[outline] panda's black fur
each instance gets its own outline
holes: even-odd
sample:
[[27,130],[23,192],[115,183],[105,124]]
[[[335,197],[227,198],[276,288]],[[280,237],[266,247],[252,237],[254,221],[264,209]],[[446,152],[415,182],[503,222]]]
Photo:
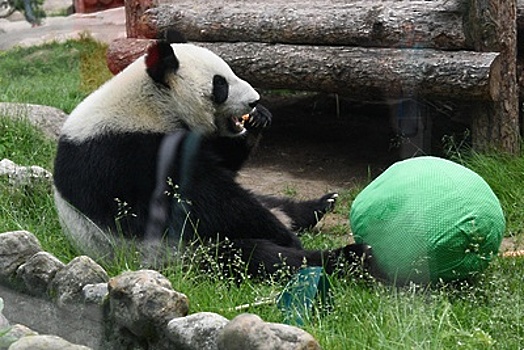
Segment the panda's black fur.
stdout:
[[[346,263],[360,262],[368,252],[368,246],[352,245],[330,251],[312,251],[303,249],[295,232],[313,226],[333,205],[336,195],[331,193],[316,200],[301,202],[266,196],[257,196],[241,187],[235,180],[235,176],[258,141],[262,131],[271,123],[271,114],[262,106],[257,106],[258,98],[246,102],[246,107],[252,109],[244,131],[234,136],[219,128],[226,120],[216,120],[219,130],[215,132],[206,132],[188,124],[195,119],[192,115],[162,114],[161,118],[173,118],[173,127],[163,129],[155,124],[155,130],[148,130],[148,121],[136,126],[119,115],[108,121],[103,113],[104,102],[96,106],[100,99],[111,99],[106,91],[103,95],[87,101],[63,132],[59,140],[54,173],[57,205],[64,227],[73,237],[77,228],[83,227],[84,231],[77,242],[83,248],[100,231],[103,240],[112,235],[122,234],[124,238],[161,239],[165,233],[183,241],[229,239],[233,250],[223,251],[224,256],[239,250],[250,274],[275,273],[283,263],[293,269],[304,265],[324,266],[331,273],[342,257]],[[187,62],[179,62],[170,44],[160,41],[150,48],[144,60],[147,76],[140,78],[145,95],[151,90],[151,97],[139,96],[154,105],[157,94],[170,99],[169,91],[178,82],[174,76]],[[215,107],[227,102],[232,88],[224,76],[214,75],[210,84],[209,98]],[[79,115],[89,115],[89,108],[102,109],[102,117],[77,121]],[[282,212],[289,220],[288,225],[276,216],[274,212]],[[106,254],[95,246],[90,250],[94,256]],[[140,123],[141,116],[129,115]],[[186,101],[169,102],[183,105]]]
[[[239,251],[242,258],[247,264],[247,272],[252,275],[273,274],[284,265],[295,269],[306,264],[317,266],[324,266],[329,273],[333,272],[341,262],[349,264],[360,261],[364,254],[369,254],[368,247],[360,245],[349,245],[340,249],[329,251],[304,250],[297,235],[276,218],[269,208],[278,208],[290,216],[295,225],[296,230],[306,229],[314,225],[331,207],[334,194],[328,194],[317,200],[298,202],[283,198],[264,196],[256,196],[239,185],[235,180],[236,173],[249,153],[249,148],[241,139],[229,138],[200,138],[197,134],[177,133],[166,136],[164,142],[170,145],[173,139],[181,144],[175,153],[171,147],[160,153],[160,169],[163,164],[174,164],[174,166],[165,166],[159,179],[171,178],[176,183],[182,184],[177,189],[177,195],[167,200],[164,194],[170,191],[170,186],[163,182],[157,183],[157,198],[153,198],[150,216],[150,224],[147,231],[148,239],[160,239],[167,229],[175,235],[174,240],[180,235],[186,240],[230,240],[226,251],[222,250],[220,254],[227,255]],[[248,127],[248,132],[255,133],[259,132]],[[193,154],[187,157],[184,163],[184,154]],[[201,142],[194,142],[195,138]]]

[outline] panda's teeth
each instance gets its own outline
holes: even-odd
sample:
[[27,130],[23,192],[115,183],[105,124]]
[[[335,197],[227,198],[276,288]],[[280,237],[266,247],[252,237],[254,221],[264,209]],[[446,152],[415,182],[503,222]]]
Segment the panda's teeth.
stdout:
[[237,117],[232,117],[231,120],[234,131],[238,133],[242,133],[244,130],[245,132],[244,121]]

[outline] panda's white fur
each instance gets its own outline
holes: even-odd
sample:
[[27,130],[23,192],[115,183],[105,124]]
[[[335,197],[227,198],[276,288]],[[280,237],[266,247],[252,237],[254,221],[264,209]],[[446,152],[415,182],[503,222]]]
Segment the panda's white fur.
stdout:
[[[190,44],[171,44],[180,65],[176,71],[166,77],[170,89],[161,89],[156,86],[146,72],[145,57],[141,57],[98,89],[79,104],[67,119],[61,133],[72,140],[81,141],[106,132],[151,132],[168,133],[184,127],[205,134],[219,133],[224,136],[228,133],[226,125],[220,125],[227,122],[228,117],[245,115],[253,109],[250,105],[259,100],[260,96],[247,82],[236,76],[226,62],[208,49]],[[225,104],[215,105],[209,95],[212,89],[210,77],[218,73],[226,79],[229,85],[229,95]]]
[[54,196],[55,205],[58,213],[62,230],[74,247],[75,247],[81,252],[99,261],[104,261],[108,262],[114,260],[116,251],[124,252],[130,243],[127,239],[123,239],[119,234],[110,234],[98,226],[85,215],[78,210],[67,201],[62,196],[58,191],[55,191]]

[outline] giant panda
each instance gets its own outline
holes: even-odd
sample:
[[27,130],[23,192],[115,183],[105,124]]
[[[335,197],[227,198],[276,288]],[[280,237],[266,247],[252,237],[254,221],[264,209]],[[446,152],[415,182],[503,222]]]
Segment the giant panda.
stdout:
[[[229,241],[229,248],[220,252],[224,255],[239,252],[251,275],[274,274],[284,265],[296,269],[306,264],[325,267],[330,272],[334,271],[342,258],[349,264],[361,261],[369,256],[369,247],[355,244],[328,251],[312,251],[303,249],[296,232],[314,225],[334,204],[337,194],[328,194],[319,199],[301,202],[266,196],[256,196],[235,182],[236,174],[259,139],[262,131],[271,124],[271,113],[258,103],[260,96],[248,83],[240,79],[222,59],[207,49],[186,43],[173,44],[159,39],[148,47],[147,53],[111,79],[81,102],[68,117],[61,130],[54,167],[55,202],[64,231],[83,252],[99,260],[114,259],[115,247],[133,242],[140,245],[151,238],[171,237],[170,241],[190,242]],[[172,196],[166,188],[168,182],[181,193]],[[249,118],[244,122],[240,117],[248,114]]]

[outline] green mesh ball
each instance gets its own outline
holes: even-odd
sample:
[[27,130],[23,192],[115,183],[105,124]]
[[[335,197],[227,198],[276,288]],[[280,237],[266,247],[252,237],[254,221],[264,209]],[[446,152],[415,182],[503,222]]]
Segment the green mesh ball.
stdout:
[[399,283],[410,281],[420,283],[466,279],[484,270],[499,249],[505,228],[505,220],[499,201],[487,183],[476,173],[454,162],[434,157],[419,157],[395,163],[366,187],[355,199],[350,212],[350,223],[356,242],[369,244],[372,248],[376,267],[382,276],[391,281]]

